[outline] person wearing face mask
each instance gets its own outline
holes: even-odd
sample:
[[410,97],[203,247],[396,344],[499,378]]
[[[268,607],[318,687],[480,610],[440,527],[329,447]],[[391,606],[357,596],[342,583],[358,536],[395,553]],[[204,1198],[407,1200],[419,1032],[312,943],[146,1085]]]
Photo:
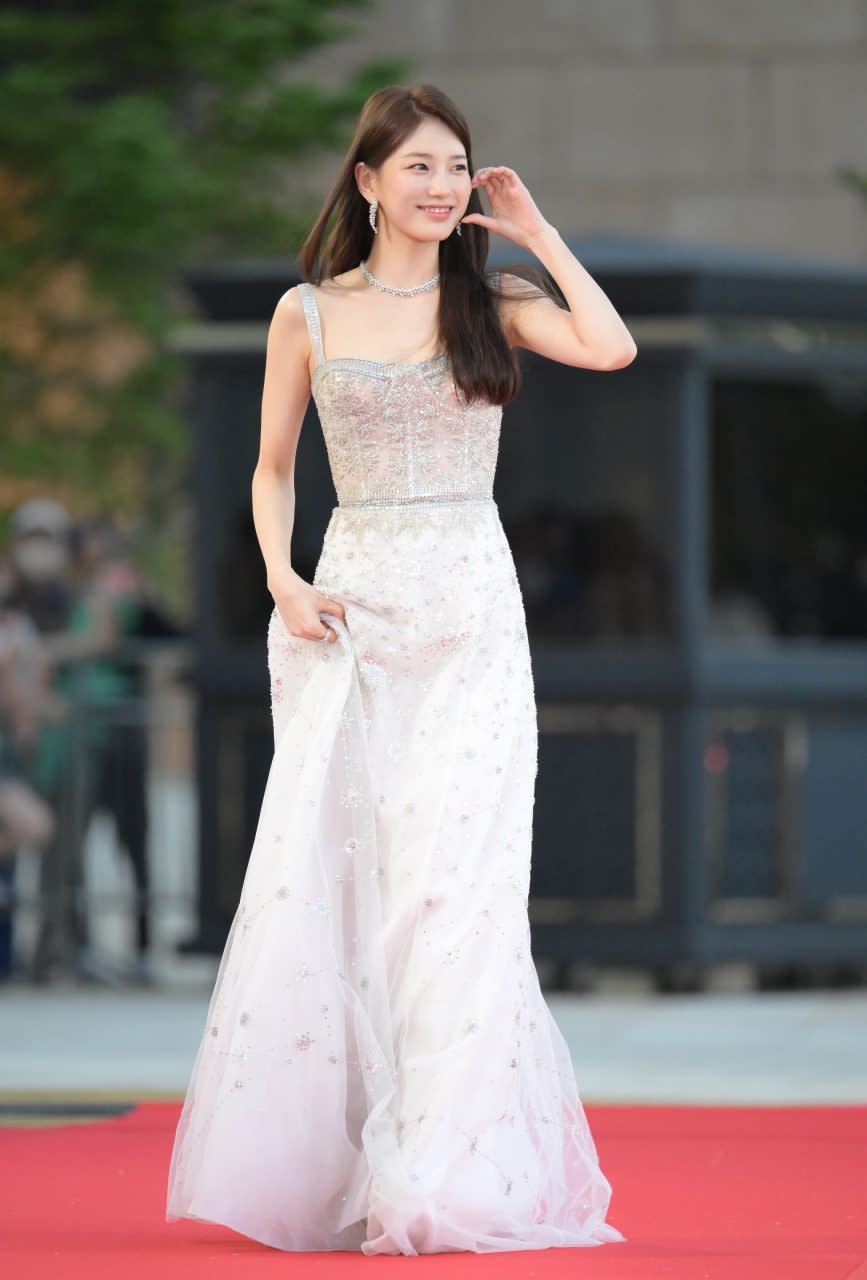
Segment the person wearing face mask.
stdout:
[[33,498],[24,503],[13,512],[10,523],[11,541],[9,548],[9,560],[12,576],[9,594],[9,605],[28,614],[42,636],[62,632],[66,628],[73,597],[68,575],[70,556],[68,539],[72,525],[70,514],[62,504],[51,498]]
[[[128,786],[120,800],[121,816],[117,804],[106,803],[105,777],[115,746],[114,708],[129,692],[129,680],[114,658],[126,631],[126,614],[110,591],[103,590],[86,552],[92,522],[75,522],[62,504],[50,498],[34,498],[12,513],[10,559],[15,580],[9,602],[32,618],[53,673],[52,688],[65,707],[65,715],[41,726],[29,769],[29,780],[56,810],[56,834],[42,860],[41,892],[45,908],[30,965],[30,976],[38,982],[71,965],[81,978],[101,980],[114,977],[89,946],[86,914],[80,902],[83,882],[82,843],[92,811],[106,806],[115,812],[119,838],[131,856],[142,896],[146,893],[144,852],[144,801],[130,805]],[[145,907],[138,912],[139,957],[148,945]],[[117,799],[117,784],[108,800]]]

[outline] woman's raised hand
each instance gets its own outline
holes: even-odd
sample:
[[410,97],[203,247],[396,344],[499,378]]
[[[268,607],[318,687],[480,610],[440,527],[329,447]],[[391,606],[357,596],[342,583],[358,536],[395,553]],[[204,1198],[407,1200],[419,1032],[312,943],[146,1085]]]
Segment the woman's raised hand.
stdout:
[[483,187],[487,195],[491,209],[491,216],[472,212],[461,217],[461,224],[475,223],[524,247],[531,247],[533,239],[549,225],[539,210],[526,186],[513,169],[503,165],[482,167],[474,173],[471,184],[474,188]]

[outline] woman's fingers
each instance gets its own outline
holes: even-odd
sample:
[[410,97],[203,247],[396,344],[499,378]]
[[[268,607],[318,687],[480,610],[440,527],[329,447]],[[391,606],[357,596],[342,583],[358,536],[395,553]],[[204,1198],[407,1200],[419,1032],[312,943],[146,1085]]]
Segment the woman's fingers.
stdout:
[[277,611],[287,633],[296,638],[310,641],[334,643],[338,638],[336,630],[320,615],[329,613],[345,623],[344,608],[339,602],[317,592],[313,600],[314,611],[312,615],[308,613],[308,603],[306,599],[300,609],[297,600],[288,605],[283,602],[277,603]]
[[[336,631],[319,615],[316,619],[304,624],[300,630],[290,632],[299,638],[314,642],[334,642],[337,637]],[[330,610],[323,610],[323,612],[330,612]]]
[[320,596],[319,608],[320,612],[328,612],[333,614],[340,619],[340,621],[345,622],[345,613],[342,605],[337,601],[324,596]]
[[486,185],[494,185],[502,188],[515,180],[517,176],[514,170],[506,166],[486,166],[476,171],[473,177],[473,181],[477,180]]
[[[332,614],[345,624],[345,612],[340,602],[320,595],[318,608],[320,614],[325,613]],[[320,621],[325,628],[325,632],[316,637],[319,641],[327,639],[330,644],[337,641],[337,633],[333,627],[320,616]]]

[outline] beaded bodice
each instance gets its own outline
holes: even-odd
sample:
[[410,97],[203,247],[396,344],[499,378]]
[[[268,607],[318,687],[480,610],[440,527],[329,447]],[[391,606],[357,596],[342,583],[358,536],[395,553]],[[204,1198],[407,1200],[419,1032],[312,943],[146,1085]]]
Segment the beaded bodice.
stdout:
[[298,286],[315,358],[310,390],[318,412],[339,505],[348,506],[454,497],[491,498],[498,452],[502,406],[488,403],[466,404],[455,388],[446,354],[415,362],[384,362],[361,357],[325,358],[320,319],[313,288],[305,281]]

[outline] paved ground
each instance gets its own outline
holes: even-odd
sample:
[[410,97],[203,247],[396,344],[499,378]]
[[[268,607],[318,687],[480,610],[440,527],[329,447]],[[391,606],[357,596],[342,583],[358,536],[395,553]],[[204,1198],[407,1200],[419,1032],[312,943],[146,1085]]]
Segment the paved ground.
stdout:
[[[612,989],[588,995],[549,994],[548,1003],[569,1045],[582,1098],[589,1102],[867,1103],[867,990],[781,994],[716,991],[700,994],[659,995],[637,991],[625,981]],[[211,984],[211,969],[206,967],[169,991],[7,987],[0,995],[0,1097],[30,1092],[113,1092],[143,1096],[180,1096],[184,1090],[204,1024]]]
[[[712,990],[698,995],[658,995],[646,975],[615,970],[592,976],[591,994],[548,995],[549,1004],[570,1047],[581,1097],[587,1101],[633,1101],[783,1103],[867,1102],[867,988],[789,993],[752,993],[749,966],[731,966],[715,971]],[[177,944],[195,931],[194,792],[189,785],[161,782],[153,795],[153,888],[161,903],[153,921],[154,962],[161,988],[0,986],[0,1098],[27,1091],[115,1091],[123,1095],[180,1096],[184,1091],[203,1027],[218,960],[182,955]],[[99,955],[127,964],[133,937],[130,910],[132,882],[126,862],[118,853],[111,825],[97,816],[90,830],[86,853],[90,937]],[[16,891],[24,899],[36,893],[36,860],[18,859]],[[16,920],[16,945],[27,956],[34,939],[34,916],[22,910]]]

